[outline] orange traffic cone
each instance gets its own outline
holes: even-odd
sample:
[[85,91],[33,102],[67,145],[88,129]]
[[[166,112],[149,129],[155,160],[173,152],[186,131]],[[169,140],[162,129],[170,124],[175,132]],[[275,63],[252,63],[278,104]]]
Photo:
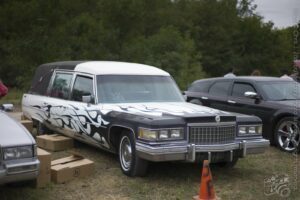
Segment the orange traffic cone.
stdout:
[[204,160],[203,164],[202,175],[201,179],[199,196],[196,196],[196,199],[201,200],[217,200],[214,188],[212,182],[212,177],[211,172],[209,166],[209,162],[208,160]]

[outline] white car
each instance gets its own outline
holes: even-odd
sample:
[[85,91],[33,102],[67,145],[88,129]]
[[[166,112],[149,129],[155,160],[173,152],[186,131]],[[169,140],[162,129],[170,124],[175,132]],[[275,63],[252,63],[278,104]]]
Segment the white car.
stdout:
[[150,66],[132,63],[93,61],[89,62],[79,61],[70,61],[45,64],[38,67],[29,92],[23,96],[22,106],[24,115],[33,120],[40,131],[50,129],[114,153],[118,153],[122,171],[129,176],[145,175],[148,161],[182,161],[195,162],[205,159],[225,165],[234,165],[238,159],[248,154],[261,153],[268,147],[269,141],[262,138],[262,123],[258,117],[243,115],[239,115],[185,102],[184,98],[170,74],[160,69]]

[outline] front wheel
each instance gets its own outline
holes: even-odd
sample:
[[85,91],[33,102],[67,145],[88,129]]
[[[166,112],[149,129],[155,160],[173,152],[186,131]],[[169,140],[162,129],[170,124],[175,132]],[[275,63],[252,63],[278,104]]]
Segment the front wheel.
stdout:
[[292,117],[285,117],[279,121],[275,129],[275,141],[278,147],[282,150],[288,152],[292,152],[296,150],[298,148],[300,140],[300,128],[296,120]]
[[125,131],[126,132],[123,132],[120,139],[119,148],[119,159],[120,165],[122,170],[125,175],[133,177],[134,176],[144,176],[146,173],[148,165],[147,161],[142,159],[137,156],[136,151],[135,144],[133,136],[134,135],[129,132]]

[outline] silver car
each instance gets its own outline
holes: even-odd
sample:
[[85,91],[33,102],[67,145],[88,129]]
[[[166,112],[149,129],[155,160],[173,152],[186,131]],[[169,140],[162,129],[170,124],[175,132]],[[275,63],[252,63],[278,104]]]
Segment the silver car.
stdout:
[[37,153],[35,140],[25,127],[24,127],[18,122],[10,117],[4,112],[0,110],[0,184],[35,179],[39,172],[39,167],[40,163],[37,157]]

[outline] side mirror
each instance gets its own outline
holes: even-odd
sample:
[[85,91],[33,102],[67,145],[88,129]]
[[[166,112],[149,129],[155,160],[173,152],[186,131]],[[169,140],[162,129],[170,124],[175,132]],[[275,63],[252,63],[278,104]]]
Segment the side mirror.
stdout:
[[82,96],[82,102],[89,104],[92,102],[92,96],[90,95],[86,96]]
[[260,99],[259,95],[255,92],[248,91],[244,93],[244,96],[248,98],[255,99]]
[[186,91],[181,91],[181,93],[185,101],[187,101],[187,96],[185,92]]

